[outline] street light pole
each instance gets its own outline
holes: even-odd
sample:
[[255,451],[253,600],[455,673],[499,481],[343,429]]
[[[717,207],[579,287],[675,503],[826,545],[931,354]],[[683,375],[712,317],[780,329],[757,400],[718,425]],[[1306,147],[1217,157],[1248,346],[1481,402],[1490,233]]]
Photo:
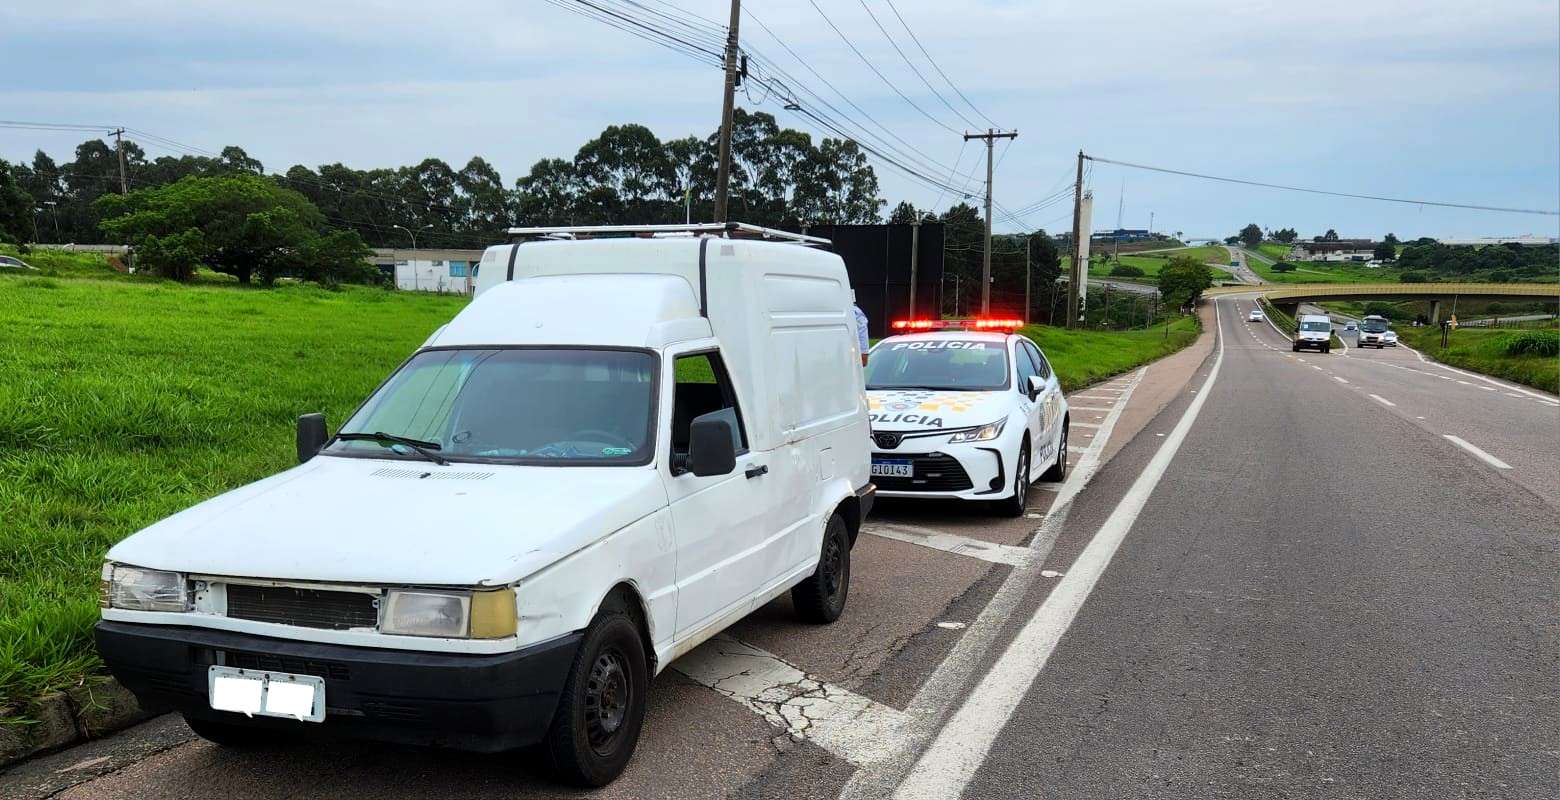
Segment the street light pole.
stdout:
[[400,229],[408,233],[411,238],[413,251],[417,250],[416,237],[418,232],[432,228],[432,224],[425,225],[415,230],[394,223],[391,228],[396,229]]

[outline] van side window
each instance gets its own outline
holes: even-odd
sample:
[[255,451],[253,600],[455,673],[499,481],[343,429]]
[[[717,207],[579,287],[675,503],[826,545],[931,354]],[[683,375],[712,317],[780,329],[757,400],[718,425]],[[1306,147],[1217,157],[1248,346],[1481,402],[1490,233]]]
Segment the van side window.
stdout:
[[728,416],[732,427],[734,444],[739,454],[749,449],[742,417],[734,389],[719,354],[711,352],[679,356],[675,363],[675,379],[671,439],[673,457],[687,454],[691,435],[691,424],[694,419],[712,412],[724,412],[722,416]]

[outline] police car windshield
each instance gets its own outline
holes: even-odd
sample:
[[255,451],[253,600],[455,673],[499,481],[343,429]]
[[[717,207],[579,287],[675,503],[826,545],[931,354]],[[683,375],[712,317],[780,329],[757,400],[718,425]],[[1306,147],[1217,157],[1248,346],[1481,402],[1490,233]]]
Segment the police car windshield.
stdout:
[[1009,374],[1006,346],[1002,342],[977,340],[908,338],[881,343],[870,355],[865,375],[867,390],[919,389],[962,390],[995,390],[1007,387]]
[[[440,457],[453,461],[529,463],[634,464],[648,461],[654,414],[654,355],[643,351],[526,348],[429,350],[416,355],[387,381],[341,429],[340,434],[386,432],[432,445]],[[417,458],[394,442],[365,436],[362,440],[334,440],[323,452],[334,455]]]

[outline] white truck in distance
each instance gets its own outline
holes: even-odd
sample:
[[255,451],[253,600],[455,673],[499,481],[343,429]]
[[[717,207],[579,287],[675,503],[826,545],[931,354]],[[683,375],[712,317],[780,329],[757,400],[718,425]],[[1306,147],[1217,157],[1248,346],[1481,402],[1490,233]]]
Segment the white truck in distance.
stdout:
[[1324,353],[1329,353],[1332,333],[1332,323],[1329,316],[1314,314],[1303,314],[1296,317],[1296,329],[1292,344],[1292,351],[1298,352],[1303,349],[1312,348]]
[[225,745],[254,744],[306,730],[489,752],[542,743],[561,778],[582,785],[604,785],[621,773],[635,750],[652,677],[670,662],[785,591],[805,622],[831,623],[847,605],[852,545],[872,502],[867,406],[846,268],[819,240],[739,224],[635,229],[511,230],[514,243],[490,248],[481,260],[473,302],[434,334],[329,437],[318,413],[299,418],[297,467],[214,498],[159,522],[113,546],[104,565],[98,648],[110,670],[149,707],[178,710],[201,736]]
[[1371,315],[1363,318],[1359,326],[1357,337],[1357,346],[1361,348],[1372,347],[1379,349],[1386,346],[1396,346],[1396,338],[1394,334],[1391,343],[1387,341],[1390,325],[1389,321],[1384,317],[1376,315]]

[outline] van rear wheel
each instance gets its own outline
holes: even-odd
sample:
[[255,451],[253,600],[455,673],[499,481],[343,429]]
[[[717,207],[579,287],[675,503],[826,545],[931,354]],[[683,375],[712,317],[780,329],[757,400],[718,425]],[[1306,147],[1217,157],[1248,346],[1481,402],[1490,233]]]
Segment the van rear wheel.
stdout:
[[588,628],[578,648],[544,744],[557,777],[576,786],[600,787],[611,782],[623,772],[634,752],[644,718],[649,681],[644,646],[633,620],[620,608],[605,607]]
[[849,589],[851,544],[848,530],[843,518],[836,512],[829,520],[824,534],[819,563],[814,574],[792,588],[792,599],[797,615],[802,621],[818,624],[832,623],[840,617],[846,604]]

